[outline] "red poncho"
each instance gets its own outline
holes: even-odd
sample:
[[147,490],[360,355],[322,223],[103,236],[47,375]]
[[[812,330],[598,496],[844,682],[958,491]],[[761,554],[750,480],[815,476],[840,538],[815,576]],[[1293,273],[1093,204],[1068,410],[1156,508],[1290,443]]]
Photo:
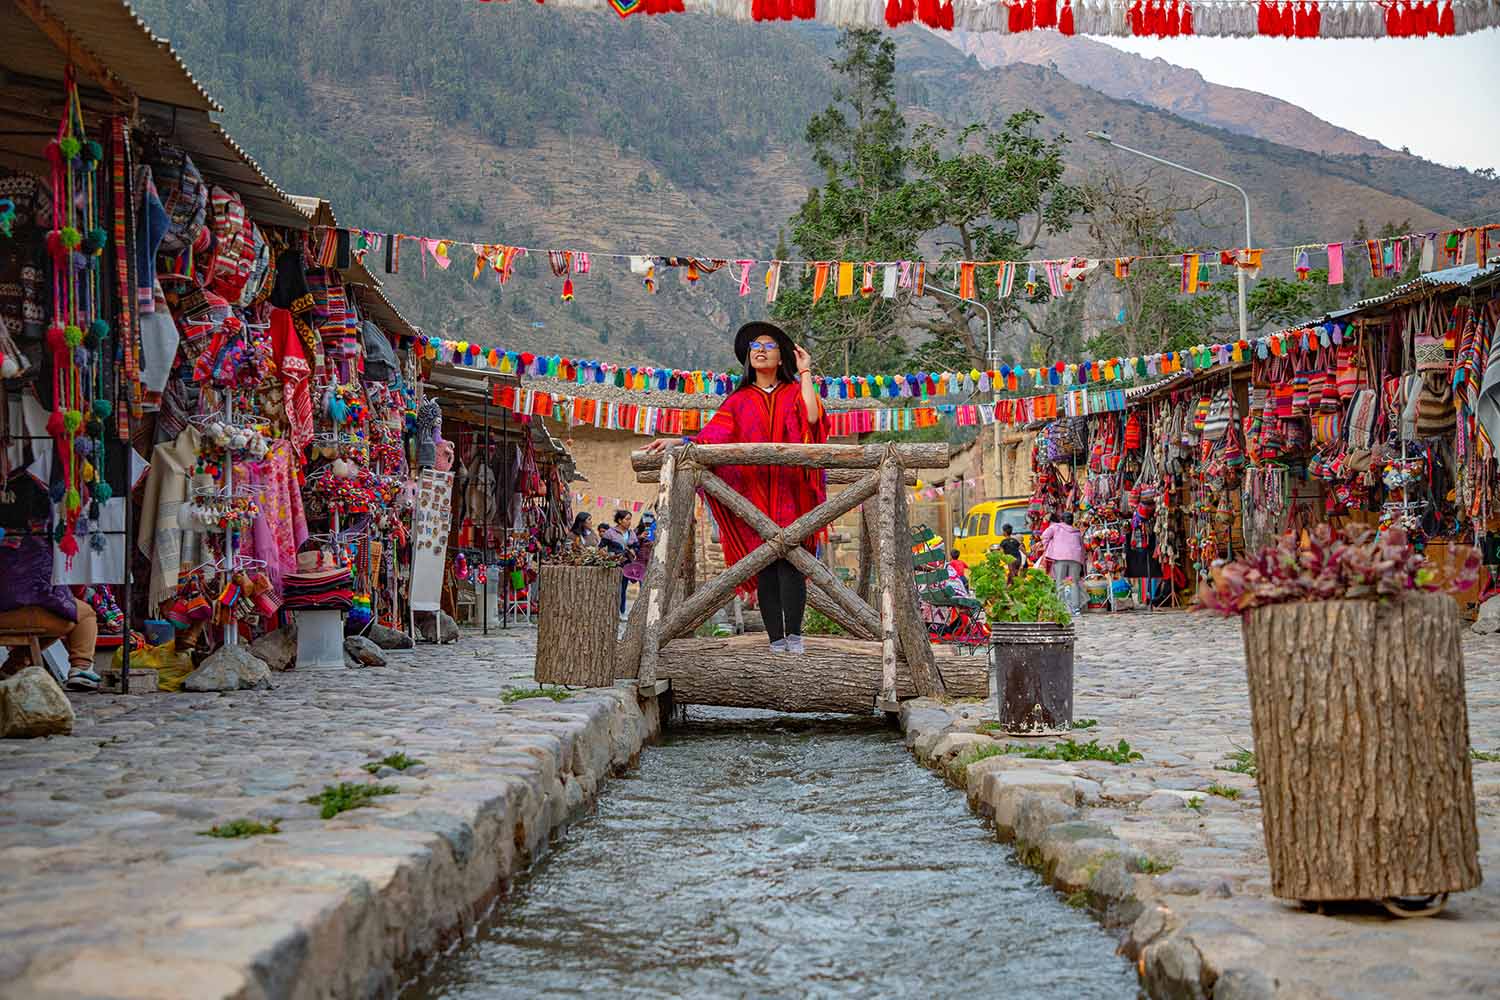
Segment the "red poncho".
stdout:
[[[827,440],[822,421],[811,423],[798,386],[783,382],[769,393],[755,386],[746,386],[728,396],[712,420],[694,439],[697,444],[751,443],[823,443]],[[790,466],[718,466],[712,471],[783,528],[826,499],[824,470]],[[724,509],[715,499],[706,498],[718,527],[726,566],[732,566],[761,544],[760,535],[736,515]],[[746,595],[755,592],[754,578],[737,588]],[[824,530],[802,543],[812,552]]]

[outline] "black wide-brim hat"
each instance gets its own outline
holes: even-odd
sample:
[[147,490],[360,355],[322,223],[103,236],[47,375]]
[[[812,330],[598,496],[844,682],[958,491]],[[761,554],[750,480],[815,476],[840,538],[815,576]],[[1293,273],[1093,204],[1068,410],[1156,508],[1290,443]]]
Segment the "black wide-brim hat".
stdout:
[[789,362],[794,362],[795,358],[794,344],[788,334],[777,325],[764,321],[752,321],[743,325],[736,333],[734,349],[736,357],[742,364],[746,363],[750,343],[768,335],[777,342],[782,358]]

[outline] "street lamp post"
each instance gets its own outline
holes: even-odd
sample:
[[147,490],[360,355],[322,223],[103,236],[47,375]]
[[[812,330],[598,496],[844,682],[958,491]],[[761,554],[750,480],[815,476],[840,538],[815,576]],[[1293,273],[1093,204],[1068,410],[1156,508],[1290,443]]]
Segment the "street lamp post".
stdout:
[[[986,320],[986,356],[988,369],[994,372],[998,367],[993,338],[993,330],[991,313],[985,305],[976,299],[966,299],[952,291],[942,288],[929,281],[924,284],[925,290],[934,292],[961,303],[974,305],[983,312]],[[997,493],[999,488],[1000,464],[1000,447],[1001,443],[1000,422],[995,419],[993,435],[994,459],[997,481]],[[998,402],[999,389],[992,383],[992,393],[994,401]],[[959,517],[963,516],[962,510]]]
[[[1203,172],[1138,149],[1126,146],[1115,141],[1109,133],[1090,129],[1086,134],[1088,138],[1104,143],[1112,147],[1185,172],[1233,189],[1241,196],[1244,202],[1244,246],[1247,250],[1252,246],[1249,197],[1244,189],[1235,183]],[[1237,264],[1239,331],[1241,340],[1248,340],[1248,323],[1245,270]]]

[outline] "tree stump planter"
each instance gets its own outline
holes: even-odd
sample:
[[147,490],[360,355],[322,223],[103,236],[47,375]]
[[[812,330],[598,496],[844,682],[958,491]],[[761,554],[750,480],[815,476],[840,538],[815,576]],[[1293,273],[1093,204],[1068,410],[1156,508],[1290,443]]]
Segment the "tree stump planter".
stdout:
[[1396,900],[1440,897],[1481,884],[1458,610],[1448,595],[1413,592],[1396,601],[1340,600],[1253,608],[1242,617],[1264,835],[1275,896],[1301,901],[1378,900],[1405,916],[1437,911],[1397,906]]
[[989,661],[996,680],[998,718],[1001,728],[1008,734],[1033,736],[1066,734],[1071,731],[1073,704],[1074,632],[1072,627],[1048,623],[995,623],[990,626]]
[[553,565],[544,563],[540,570],[541,606],[538,627],[535,678],[538,683],[586,687],[610,687],[614,681],[621,570],[615,567]]

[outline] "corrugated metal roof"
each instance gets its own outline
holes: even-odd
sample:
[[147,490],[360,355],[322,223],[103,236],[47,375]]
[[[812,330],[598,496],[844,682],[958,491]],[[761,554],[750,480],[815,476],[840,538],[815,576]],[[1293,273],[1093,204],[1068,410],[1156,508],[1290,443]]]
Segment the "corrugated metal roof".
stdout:
[[1397,286],[1384,294],[1359,301],[1346,310],[1330,314],[1330,318],[1337,319],[1379,306],[1395,304],[1405,300],[1425,297],[1435,292],[1448,289],[1469,287],[1500,276],[1500,262],[1491,262],[1484,266],[1474,263],[1428,272]]

